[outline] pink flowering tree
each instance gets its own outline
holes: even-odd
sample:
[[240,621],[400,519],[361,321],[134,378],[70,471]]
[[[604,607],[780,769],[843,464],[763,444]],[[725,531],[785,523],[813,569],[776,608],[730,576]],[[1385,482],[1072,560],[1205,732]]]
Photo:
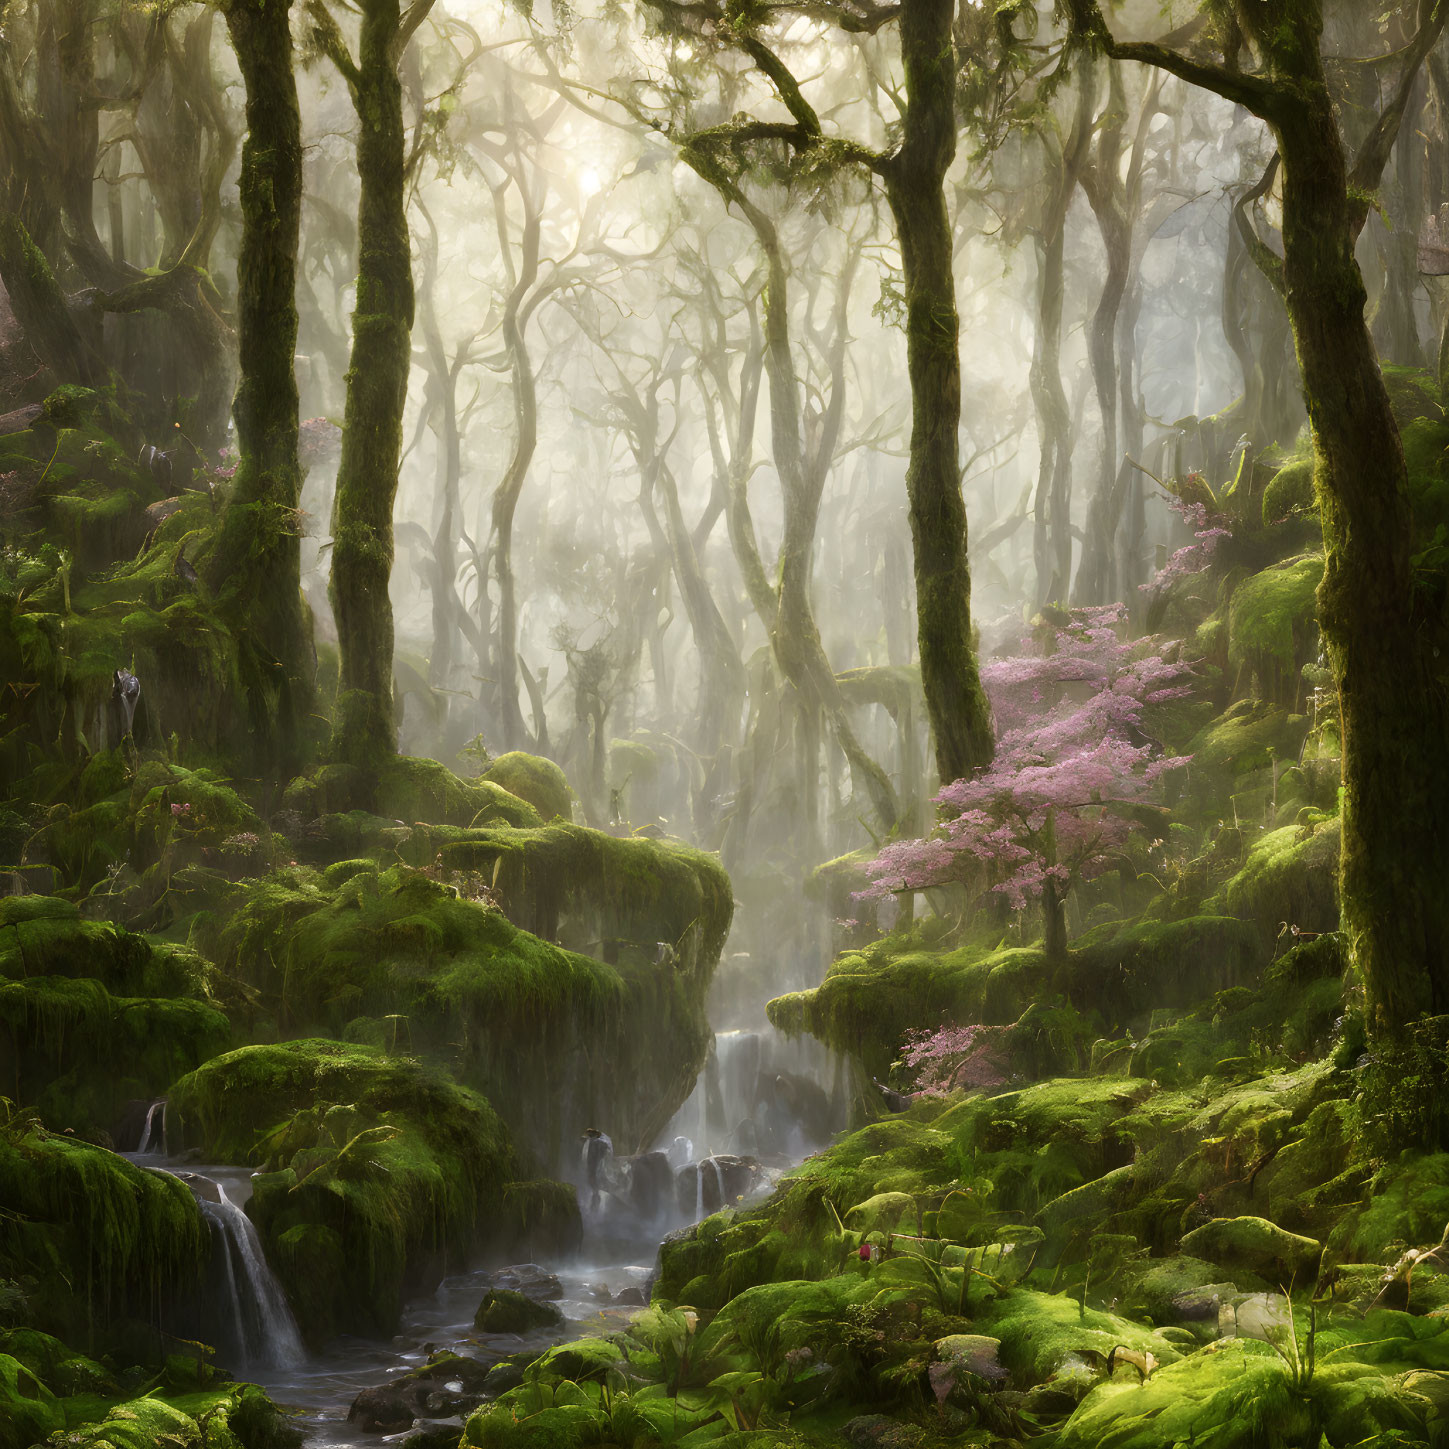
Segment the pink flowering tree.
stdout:
[[1111,868],[1120,860],[1133,834],[1164,814],[1158,802],[1163,774],[1187,764],[1185,758],[1169,757],[1151,736],[1146,719],[1151,707],[1191,693],[1191,671],[1148,641],[1130,644],[1120,636],[1126,608],[1115,605],[1058,614],[1042,624],[1020,654],[984,664],[982,672],[1000,732],[996,757],[988,769],[945,786],[936,797],[942,822],[930,837],[887,845],[867,868],[873,882],[862,895],[870,898],[953,883],[983,882],[1018,909],[1040,903],[1047,954],[1060,960],[1066,953],[1065,904],[1074,886]]

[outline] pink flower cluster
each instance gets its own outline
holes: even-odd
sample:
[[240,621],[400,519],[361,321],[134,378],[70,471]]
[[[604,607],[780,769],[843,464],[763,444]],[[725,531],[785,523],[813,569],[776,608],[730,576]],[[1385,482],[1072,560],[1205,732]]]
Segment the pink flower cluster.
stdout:
[[1201,573],[1213,563],[1222,540],[1231,536],[1231,529],[1212,525],[1206,504],[1173,498],[1167,504],[1194,530],[1196,542],[1175,551],[1151,581],[1138,586],[1143,592],[1161,592],[1180,579]]
[[1187,763],[1184,757],[1167,757],[1146,729],[1147,708],[1192,693],[1192,672],[1148,641],[1126,642],[1119,634],[1126,610],[1118,605],[1073,611],[1066,623],[1041,627],[1021,654],[989,662],[981,671],[1000,729],[996,757],[988,769],[945,786],[935,798],[945,818],[933,836],[887,845],[866,868],[873,881],[860,895],[871,898],[955,882],[981,881],[1019,908],[1044,896],[1050,883],[1059,902],[1075,884],[1112,868],[1150,810],[1164,773]]
[[956,1089],[990,1089],[1003,1085],[1007,1080],[1002,1038],[1006,1028],[972,1024],[943,1026],[935,1031],[919,1030],[906,1033],[902,1055],[902,1063],[916,1072],[916,1090],[926,1096],[942,1096]]
[[315,417],[301,422],[299,426],[298,460],[302,467],[309,468],[335,455],[340,448],[341,428],[326,417]]

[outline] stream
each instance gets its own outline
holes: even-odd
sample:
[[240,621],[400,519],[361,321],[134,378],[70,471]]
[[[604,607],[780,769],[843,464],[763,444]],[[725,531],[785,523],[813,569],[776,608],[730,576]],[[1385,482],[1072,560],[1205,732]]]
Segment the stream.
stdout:
[[[347,1417],[357,1397],[424,1365],[433,1353],[447,1350],[491,1365],[519,1352],[622,1326],[647,1301],[659,1244],[668,1232],[706,1217],[727,1201],[747,1202],[766,1195],[780,1174],[826,1143],[833,1129],[839,1087],[825,1053],[805,1042],[788,1040],[770,1029],[719,1031],[696,1087],[648,1153],[617,1159],[595,1147],[597,1200],[590,1186],[587,1142],[571,1175],[578,1184],[585,1233],[579,1254],[565,1261],[477,1269],[445,1278],[435,1291],[407,1303],[397,1333],[389,1342],[341,1336],[314,1355],[304,1351],[282,1289],[267,1265],[245,1207],[252,1190],[250,1171],[167,1156],[159,1102],[147,1112],[136,1150],[123,1154],[139,1166],[174,1173],[190,1185],[213,1232],[212,1262],[206,1289],[186,1313],[201,1338],[217,1346],[217,1362],[238,1378],[263,1385],[278,1404],[298,1411],[309,1447],[397,1444],[424,1428],[459,1429],[467,1413],[424,1418],[398,1433],[371,1432]],[[495,1286],[514,1286],[554,1302],[566,1325],[520,1335],[482,1333],[473,1324],[483,1294]],[[441,1399],[462,1387],[443,1383]]]

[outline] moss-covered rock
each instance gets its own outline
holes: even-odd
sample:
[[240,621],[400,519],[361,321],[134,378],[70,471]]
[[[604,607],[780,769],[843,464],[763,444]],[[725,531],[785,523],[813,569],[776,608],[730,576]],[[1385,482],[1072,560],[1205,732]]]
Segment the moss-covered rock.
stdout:
[[1314,465],[1311,457],[1298,457],[1290,460],[1274,474],[1265,487],[1262,500],[1262,523],[1268,525],[1280,522],[1294,513],[1310,511],[1316,506],[1314,491]]
[[244,1048],[215,1059],[176,1084],[167,1102],[168,1141],[198,1145],[209,1158],[262,1165],[249,1210],[286,1288],[304,1335],[315,1344],[341,1329],[391,1332],[405,1294],[432,1285],[444,1272],[460,1270],[507,1222],[505,1191],[515,1172],[515,1156],[507,1131],[483,1098],[409,1059],[335,1042],[313,1040]]
[[519,1292],[495,1288],[486,1293],[475,1315],[474,1326],[481,1331],[494,1334],[523,1334],[536,1329],[558,1327],[564,1323],[563,1314],[552,1304],[536,1301]]
[[543,822],[548,823],[560,818],[566,821],[572,820],[573,793],[563,771],[554,761],[520,751],[511,751],[498,756],[483,773],[482,779],[501,787],[531,805]]
[[1316,934],[1337,931],[1339,920],[1337,883],[1340,835],[1339,820],[1314,816],[1306,824],[1287,826],[1264,835],[1254,843],[1241,870],[1228,881],[1214,902],[1230,913],[1252,922],[1264,940],[1277,940],[1286,930]]
[[1216,1218],[1184,1236],[1182,1246],[1185,1254],[1205,1259],[1231,1272],[1243,1270],[1271,1282],[1289,1284],[1315,1277],[1324,1246],[1317,1241],[1288,1231],[1261,1217],[1244,1216],[1232,1218]]
[[1239,700],[1190,739],[1186,752],[1193,756],[1188,778],[1201,795],[1232,787],[1233,781],[1267,768],[1275,761],[1295,758],[1308,730],[1308,718],[1259,701]]
[[488,778],[466,782],[434,759],[392,755],[367,773],[352,765],[330,764],[291,782],[284,795],[285,808],[311,818],[363,809],[406,825],[418,823],[471,827],[488,824],[528,827],[540,825],[540,814],[532,805]]
[[[103,1346],[112,1327],[130,1319],[157,1325],[166,1306],[199,1283],[207,1261],[209,1235],[193,1196],[176,1177],[140,1169],[106,1149],[43,1129],[32,1117],[16,1113],[0,1124],[0,1279],[17,1283],[29,1304],[32,1324],[69,1342]],[[0,1100],[0,1116],[11,1110]]]
[[820,987],[775,998],[766,1007],[771,1023],[790,1034],[811,1033],[839,1051],[857,1054],[873,1074],[884,1078],[906,1031],[933,1028],[944,1020],[1002,1025],[1016,1021],[1032,1001],[1045,994],[1053,973],[1044,953],[1027,947],[994,951],[970,946],[947,951],[934,950],[909,937],[888,937],[859,951],[843,953],[831,965]]
[[74,904],[51,897],[27,896],[0,900],[0,1043],[7,1044],[8,1087],[19,1099],[39,1107],[50,1126],[94,1133],[109,1130],[125,1101],[162,1095],[171,1081],[231,1045],[231,1023],[220,1008],[225,984],[194,952],[131,933],[110,924],[83,919]]
[[[707,1053],[709,1037],[703,1002],[722,936],[718,916],[683,925],[680,936],[696,940],[693,957],[619,950],[616,964],[559,948],[516,926],[488,899],[461,897],[460,888],[403,865],[382,871],[350,867],[329,879],[292,869],[236,889],[230,914],[208,946],[230,969],[248,973],[286,1031],[312,1030],[407,1050],[447,1052],[465,1082],[485,1092],[513,1129],[551,1164],[574,1159],[576,1135],[597,1120],[606,1121],[615,1140],[633,1145],[654,1135],[689,1094]],[[668,869],[651,876],[652,865],[670,856],[656,850],[631,861],[635,890],[663,892],[678,883]],[[665,919],[688,906],[691,892],[656,903]],[[700,878],[687,863],[679,879],[694,884],[694,909],[700,910]],[[714,866],[707,878],[728,897],[727,879]],[[625,919],[630,897],[621,887],[618,914]],[[498,831],[499,840],[534,833]]]

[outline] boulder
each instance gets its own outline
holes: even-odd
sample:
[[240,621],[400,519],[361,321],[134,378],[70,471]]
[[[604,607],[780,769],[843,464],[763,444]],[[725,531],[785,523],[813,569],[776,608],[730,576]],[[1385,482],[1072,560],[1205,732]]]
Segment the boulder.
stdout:
[[1317,1240],[1292,1233],[1263,1218],[1247,1216],[1234,1218],[1217,1218],[1187,1234],[1181,1241],[1185,1252],[1229,1270],[1245,1270],[1273,1283],[1289,1284],[1295,1280],[1301,1285],[1315,1278],[1323,1247]]
[[481,1331],[494,1334],[522,1334],[537,1329],[560,1327],[565,1322],[562,1313],[550,1303],[538,1302],[522,1293],[505,1289],[493,1288],[486,1293],[475,1316],[474,1326]]

